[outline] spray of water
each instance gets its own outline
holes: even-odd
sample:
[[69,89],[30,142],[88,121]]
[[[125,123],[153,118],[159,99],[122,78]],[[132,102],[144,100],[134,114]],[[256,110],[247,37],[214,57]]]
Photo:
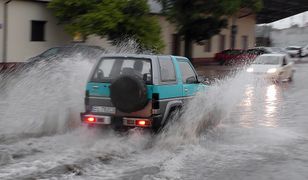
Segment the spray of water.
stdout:
[[[86,51],[82,49],[82,53],[78,52],[78,48],[73,52],[69,52],[71,56],[67,57],[65,53],[42,59],[35,63],[29,66],[23,67],[13,74],[6,74],[1,76],[0,88],[1,92],[0,99],[0,113],[1,117],[0,124],[0,130],[1,134],[18,134],[47,135],[58,133],[64,133],[68,130],[79,126],[80,122],[79,113],[84,111],[84,100],[85,88],[88,77],[93,65],[103,54],[97,54],[97,51]],[[105,53],[112,54],[137,53],[141,51],[139,45],[133,40],[128,39],[105,51]]]
[[212,85],[207,88],[205,92],[200,93],[190,101],[186,105],[184,109],[180,112],[177,113],[182,115],[177,118],[172,120],[170,124],[165,128],[159,136],[158,141],[158,145],[162,146],[166,146],[168,148],[171,146],[175,147],[182,144],[193,143],[198,143],[200,139],[200,135],[208,132],[213,130],[221,123],[228,120],[230,114],[237,106],[241,102],[244,93],[246,89],[247,84],[251,83],[252,78],[248,76],[243,72],[237,72],[233,74],[235,75],[229,77],[222,80],[218,80]]
[[[91,68],[91,63],[88,61],[76,61],[76,59],[83,59],[77,56],[76,57],[58,60],[59,59],[53,59],[53,63],[40,62],[33,68],[28,69],[21,73],[16,74],[16,76],[11,77],[5,88],[6,96],[1,99],[2,102],[7,102],[5,107],[1,107],[1,113],[3,113],[0,123],[1,123],[1,132],[12,133],[49,134],[65,132],[72,125],[76,124],[76,117],[71,116],[82,110],[82,105],[84,93],[83,88],[87,80],[87,77]],[[68,118],[73,118],[69,120]]]
[[[27,134],[44,135],[68,132],[66,131],[79,126],[79,112],[82,112],[84,107],[83,101],[85,84],[86,84],[90,70],[95,62],[93,59],[86,59],[80,54],[76,53],[75,56],[68,58],[58,57],[37,63],[34,67],[24,70],[16,75],[5,77],[5,85],[1,92],[5,91],[0,98],[4,105],[0,106],[1,119],[0,124],[1,133],[6,134]],[[205,93],[201,93],[188,103],[183,110],[181,117],[175,120],[158,137],[158,142],[162,144],[175,143],[196,142],[201,133],[209,127],[214,127],[221,121],[227,119],[229,114],[239,101],[243,93],[245,85],[249,80],[242,72],[224,80],[219,81],[208,87]],[[115,48],[111,48],[108,52],[121,53],[136,53],[140,52],[140,48],[136,42],[129,39],[118,44]]]
[[[136,130],[129,132],[127,136],[122,136],[112,131],[97,132],[87,130],[82,127],[69,133],[68,130],[80,127],[79,112],[84,111],[84,89],[91,69],[95,61],[77,54],[73,57],[68,58],[58,57],[52,58],[52,63],[40,62],[34,67],[21,72],[13,76],[5,77],[5,88],[1,90],[0,102],[5,105],[0,105],[0,139],[2,134],[34,134],[35,136],[52,135],[35,139],[28,138],[23,142],[19,142],[10,146],[5,146],[6,153],[0,153],[4,155],[0,163],[7,164],[14,161],[12,152],[18,154],[26,152],[24,156],[29,156],[29,161],[25,160],[19,164],[9,165],[1,172],[9,172],[7,177],[17,177],[24,174],[34,173],[33,177],[37,177],[36,171],[41,172],[54,168],[55,174],[60,172],[57,168],[64,164],[76,164],[83,167],[83,171],[90,174],[103,174],[102,177],[116,176],[131,165],[134,165],[136,169],[140,169],[140,163],[146,167],[156,163],[158,168],[162,164],[162,169],[172,173],[167,177],[176,177],[187,155],[193,153],[200,153],[196,149],[203,135],[219,126],[219,124],[229,120],[230,114],[238,105],[241,101],[248,84],[253,80],[241,72],[237,72],[233,75],[223,80],[218,80],[206,89],[205,93],[200,93],[187,104],[181,112],[182,116],[176,118],[158,135],[154,137]],[[117,48],[109,50],[109,52],[124,53],[136,53],[140,51],[137,44],[132,41],[119,44]],[[32,152],[28,144],[33,144],[34,148],[39,150],[45,156],[38,156],[40,160],[34,166],[30,158],[36,151]],[[110,161],[114,159],[127,162],[116,164],[106,165]],[[183,152],[174,152],[180,145],[185,145]],[[19,167],[25,167],[25,163],[29,168],[21,172]],[[5,96],[2,92],[6,91]]]

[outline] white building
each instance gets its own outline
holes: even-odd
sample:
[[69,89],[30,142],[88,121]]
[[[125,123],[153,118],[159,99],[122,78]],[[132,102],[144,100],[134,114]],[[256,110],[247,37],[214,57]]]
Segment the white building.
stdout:
[[270,33],[270,38],[272,46],[282,47],[293,46],[306,46],[308,43],[308,26],[301,27],[297,26],[292,26],[292,27],[284,29],[272,29]]
[[23,61],[28,58],[34,56],[51,47],[67,44],[71,41],[71,37],[67,34],[66,34],[61,26],[57,25],[57,21],[50,10],[46,8],[46,1],[33,1],[11,0],[0,0],[0,61],[14,62]]
[[[65,45],[72,42],[72,38],[64,32],[63,27],[58,25],[56,19],[52,14],[51,10],[47,9],[47,3],[51,0],[0,0],[0,62],[17,62],[26,60],[28,58],[36,55],[51,47]],[[213,37],[207,41],[206,45],[194,45],[193,50],[193,57],[196,62],[201,62],[212,58],[216,52],[230,48],[230,38],[231,18],[229,18],[229,26],[227,29],[223,29],[220,34]],[[161,7],[156,2],[149,0],[153,15],[157,17],[160,23],[162,30],[162,37],[165,43],[166,47],[164,51],[165,54],[179,54],[183,55],[184,49],[184,44],[175,35],[175,27],[166,20],[166,18],[160,15]],[[237,30],[235,48],[240,49],[252,48],[255,44],[255,30],[256,18],[254,14],[248,14],[236,20]],[[93,45],[107,46],[106,41],[92,35],[85,43]]]

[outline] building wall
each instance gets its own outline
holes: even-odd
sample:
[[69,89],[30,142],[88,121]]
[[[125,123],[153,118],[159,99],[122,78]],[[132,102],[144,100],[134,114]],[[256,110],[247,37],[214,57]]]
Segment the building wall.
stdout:
[[[8,31],[7,58],[8,62],[19,61],[23,61],[28,58],[36,55],[51,47],[68,44],[72,41],[70,36],[63,31],[63,27],[57,25],[57,21],[50,10],[46,8],[46,3],[41,2],[13,0],[9,3],[8,10]],[[254,47],[255,41],[255,15],[251,15],[237,20],[238,30],[236,38],[236,48],[242,48],[242,44],[241,39],[243,35],[248,36],[248,48]],[[165,44],[165,48],[162,54],[172,54],[172,36],[176,31],[176,27],[168,22],[165,17],[158,15],[153,15],[156,16],[162,29],[161,35]],[[211,38],[211,51],[206,53],[204,45],[199,45],[195,44],[193,48],[193,58],[201,59],[203,61],[212,58],[214,54],[220,51],[219,34]],[[45,41],[41,42],[36,42],[30,41],[31,29],[31,20],[42,20],[47,21],[45,31]],[[86,40],[86,44],[93,45],[97,45],[107,49],[113,48],[106,39],[102,39],[96,36],[91,36]],[[230,37],[231,17],[229,20],[229,25],[227,29],[223,29],[220,34],[225,35],[225,49],[230,48]],[[0,36],[0,53],[2,53],[3,31],[1,27],[0,32],[2,32]],[[184,44],[182,40],[179,45],[180,51],[180,55],[184,55]],[[3,15],[2,10],[0,13],[0,23]],[[0,6],[3,10],[3,2]],[[2,56],[0,56],[0,61],[1,63]]]
[[[71,37],[63,31],[63,29],[61,26],[57,25],[57,21],[50,10],[46,8],[46,3],[41,2],[25,1],[20,1],[14,0],[9,3],[8,8],[8,31],[7,58],[8,62],[14,62],[23,61],[30,57],[37,55],[49,48],[56,46],[63,45],[67,44],[71,42]],[[31,20],[38,20],[47,21],[45,28],[45,41],[36,42],[30,41],[31,31]]]
[[286,29],[272,29],[272,31],[270,33],[270,39],[272,43],[272,45],[278,47],[297,46],[304,46],[308,44],[308,26],[302,27],[293,26],[293,27]]
[[3,57],[3,34],[4,28],[3,30],[4,26],[3,28],[4,19],[3,14],[4,16],[4,1],[0,0],[0,63],[3,61],[1,61]]
[[[232,20],[230,17],[228,20],[228,28],[224,29],[219,33],[221,34],[213,36],[210,41],[211,41],[211,51],[206,53],[204,45],[194,45],[193,56],[195,58],[209,58],[214,57],[214,54],[220,51],[220,40],[219,36],[220,35],[225,35],[225,49],[229,49],[231,46],[231,30]],[[242,36],[247,36],[248,38],[248,48],[251,48],[255,46],[255,26],[256,22],[255,15],[252,15],[242,18],[236,20],[237,29],[236,40],[235,49],[242,49]]]

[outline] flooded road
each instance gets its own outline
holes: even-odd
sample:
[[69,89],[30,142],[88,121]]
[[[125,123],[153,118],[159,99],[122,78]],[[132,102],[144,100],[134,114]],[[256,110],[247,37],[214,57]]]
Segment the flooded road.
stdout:
[[[160,135],[155,136],[139,130],[133,130],[124,136],[112,131],[91,130],[79,125],[78,113],[83,110],[84,88],[91,65],[84,62],[73,63],[63,62],[58,64],[56,70],[49,66],[50,71],[30,71],[24,76],[12,81],[7,88],[5,97],[1,91],[0,116],[0,179],[113,179],[134,180],[143,179],[147,180],[168,179],[215,179],[219,180],[262,179],[289,179],[304,180],[308,179],[308,127],[307,123],[308,115],[308,64],[297,64],[293,82],[287,83],[274,84],[249,77],[243,71],[219,81],[210,86],[205,94],[201,94],[189,103],[182,117],[169,127]],[[215,125],[209,128],[209,124]]]

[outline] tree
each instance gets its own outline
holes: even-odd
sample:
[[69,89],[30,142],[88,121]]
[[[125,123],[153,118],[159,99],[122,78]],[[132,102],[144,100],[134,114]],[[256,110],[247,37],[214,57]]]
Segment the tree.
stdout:
[[218,34],[221,30],[227,26],[227,20],[228,16],[232,15],[239,11],[242,8],[247,8],[251,9],[255,11],[259,10],[262,6],[262,0],[196,0],[157,0],[162,3],[163,9],[163,13],[167,16],[169,20],[177,26],[178,35],[184,39],[185,45],[185,56],[191,59],[192,55],[192,48],[193,42],[200,43],[210,38],[214,35]]
[[60,24],[63,24],[67,32],[73,35],[76,33],[81,33],[83,37],[86,37],[93,34],[102,37],[106,37],[114,43],[120,42],[123,38],[131,38],[137,41],[142,49],[151,50],[155,52],[160,52],[164,46],[160,36],[161,30],[159,25],[156,19],[150,15],[150,11],[146,0],[79,0],[53,0],[49,3],[48,7],[52,9]]

